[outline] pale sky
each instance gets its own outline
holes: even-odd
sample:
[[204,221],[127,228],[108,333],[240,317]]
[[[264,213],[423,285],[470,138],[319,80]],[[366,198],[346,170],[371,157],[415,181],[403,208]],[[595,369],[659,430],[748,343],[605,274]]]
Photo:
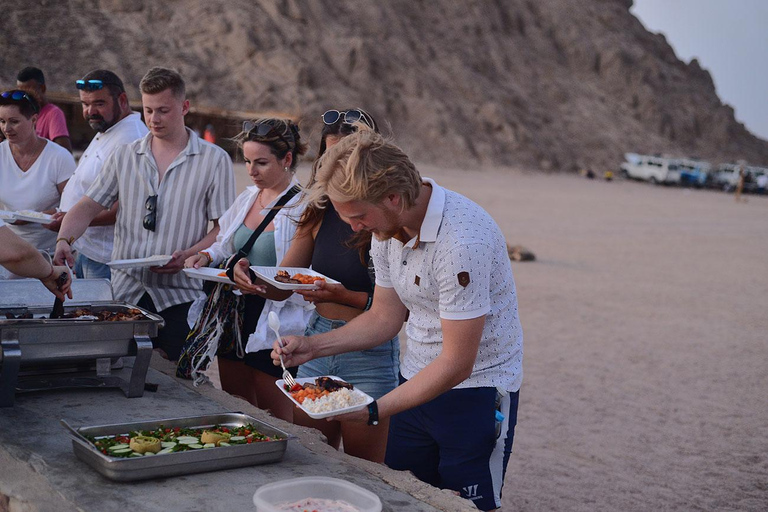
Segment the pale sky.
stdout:
[[702,67],[710,72],[721,100],[734,108],[736,119],[744,123],[751,132],[768,141],[768,0],[635,0],[631,12],[642,21],[649,31],[663,33],[679,58],[687,62],[696,57]]

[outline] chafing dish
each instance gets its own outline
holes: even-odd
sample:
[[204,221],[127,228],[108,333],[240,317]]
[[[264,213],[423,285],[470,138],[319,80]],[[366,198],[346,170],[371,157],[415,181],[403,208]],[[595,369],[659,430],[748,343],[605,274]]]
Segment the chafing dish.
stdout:
[[[163,323],[162,317],[123,302],[115,301],[95,301],[87,303],[66,303],[64,311],[67,315],[80,307],[97,311],[107,310],[117,312],[135,309],[141,310],[141,318],[124,321],[105,321],[77,318],[49,319],[50,305],[7,305],[0,308],[0,407],[13,405],[16,391],[34,391],[70,387],[120,387],[127,397],[139,397],[143,395],[146,375],[153,347],[150,338],[155,336]],[[135,356],[128,379],[112,374],[113,362],[124,356]],[[33,318],[7,318],[26,314]]]
[[[242,413],[223,413],[209,415],[108,425],[72,427],[64,420],[60,421],[71,432],[74,452],[78,458],[109,479],[119,481],[130,481],[211,471],[275,462],[283,459],[288,440],[295,437],[275,427]],[[206,449],[191,450],[152,456],[121,458],[108,456],[100,451],[88,440],[86,435],[94,438],[124,434],[134,431],[153,430],[161,427],[204,428],[215,426],[239,427],[252,423],[258,431],[270,437],[280,437],[274,440]]]

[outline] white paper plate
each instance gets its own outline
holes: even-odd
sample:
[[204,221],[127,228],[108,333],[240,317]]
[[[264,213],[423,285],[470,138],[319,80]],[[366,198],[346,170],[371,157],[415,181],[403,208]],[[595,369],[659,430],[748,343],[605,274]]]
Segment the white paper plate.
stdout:
[[21,211],[13,212],[13,215],[16,220],[20,220],[28,222],[46,224],[50,223],[53,217],[51,215],[39,212],[36,212],[28,210]]
[[[364,408],[374,400],[371,396],[356,388],[351,391],[355,394],[364,397],[365,401],[360,404],[338,409],[331,411],[319,413],[310,412],[294,399],[289,392],[285,390],[285,383],[283,379],[276,380],[277,387],[298,407],[304,411],[309,416],[314,419],[321,419],[334,416],[345,413],[359,410]],[[316,377],[308,377],[306,378],[296,378],[297,383],[302,384],[310,383],[314,384]],[[332,375],[326,376],[338,381],[347,382],[342,379]]]
[[224,269],[208,267],[202,267],[197,269],[191,268],[184,268],[183,270],[189,277],[204,280],[227,284],[234,284],[228,277],[217,275],[225,271]]
[[293,284],[280,282],[274,279],[280,269],[288,272],[291,276],[298,274],[312,275],[324,278],[326,282],[331,283],[338,284],[339,282],[320,273],[307,268],[293,267],[277,267],[251,266],[251,268],[257,276],[278,289],[285,290],[309,290],[316,289],[315,284]]
[[15,219],[15,212],[6,210],[0,210],[0,219],[4,220],[5,221],[13,222]]
[[155,255],[147,258],[112,260],[106,264],[114,269],[135,268],[157,266],[162,266],[171,261],[172,256],[168,255]]

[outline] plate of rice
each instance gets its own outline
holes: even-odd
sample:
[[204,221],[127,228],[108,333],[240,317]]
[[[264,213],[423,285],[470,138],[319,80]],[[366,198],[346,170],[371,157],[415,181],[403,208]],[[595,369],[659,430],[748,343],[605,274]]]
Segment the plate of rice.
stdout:
[[373,401],[372,397],[336,376],[322,376],[320,377],[296,378],[297,383],[302,387],[291,390],[287,390],[283,379],[276,380],[276,384],[281,391],[309,416],[314,419],[321,419],[362,409]]

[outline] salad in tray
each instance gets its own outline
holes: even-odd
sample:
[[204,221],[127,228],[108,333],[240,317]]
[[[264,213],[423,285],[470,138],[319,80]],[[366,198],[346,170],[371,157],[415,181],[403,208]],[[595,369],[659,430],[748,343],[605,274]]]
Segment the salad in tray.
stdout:
[[205,428],[175,428],[160,426],[156,430],[134,431],[129,433],[109,436],[85,436],[102,453],[111,457],[124,458],[160,455],[182,451],[206,449],[277,440],[282,440],[282,437],[272,437],[261,434],[251,423],[236,427],[230,427],[218,425]]

